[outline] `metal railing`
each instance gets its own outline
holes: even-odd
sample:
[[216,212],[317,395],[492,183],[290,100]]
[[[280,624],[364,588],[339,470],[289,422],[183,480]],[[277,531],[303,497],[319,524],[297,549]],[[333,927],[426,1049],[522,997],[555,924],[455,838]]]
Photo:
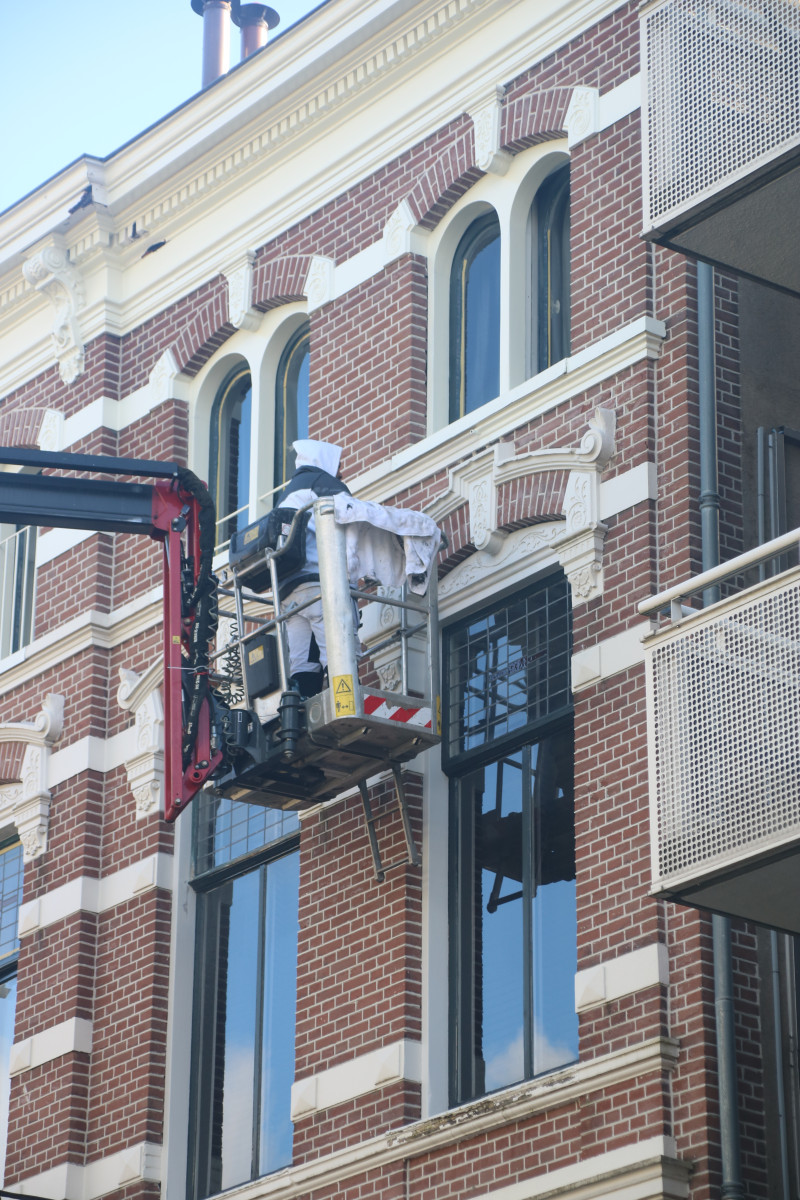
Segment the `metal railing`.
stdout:
[[651,617],[668,610],[671,623],[645,639],[653,890],[664,891],[752,858],[780,851],[800,839],[800,666],[800,566],[773,576],[703,609],[687,609],[684,599],[799,547],[799,528],[640,603],[638,611]]
[[30,643],[33,636],[33,621],[35,590],[35,559],[36,531],[33,527],[25,526],[0,539],[0,659],[14,653]]

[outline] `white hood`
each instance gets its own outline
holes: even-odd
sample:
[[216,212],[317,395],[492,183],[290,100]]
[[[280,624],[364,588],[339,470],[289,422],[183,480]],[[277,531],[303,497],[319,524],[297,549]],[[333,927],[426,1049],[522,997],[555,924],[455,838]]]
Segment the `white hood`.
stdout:
[[325,471],[336,478],[342,453],[342,448],[329,443],[307,439],[295,440],[292,444],[296,454],[296,468],[311,466]]

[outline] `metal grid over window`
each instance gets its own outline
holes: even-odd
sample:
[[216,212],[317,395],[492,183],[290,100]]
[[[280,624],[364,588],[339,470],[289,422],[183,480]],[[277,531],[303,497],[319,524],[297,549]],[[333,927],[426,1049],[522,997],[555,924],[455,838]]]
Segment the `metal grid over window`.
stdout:
[[0,970],[4,967],[8,960],[16,956],[19,949],[18,932],[18,922],[19,908],[22,901],[23,867],[21,843],[16,842],[0,847]]
[[261,807],[220,797],[209,790],[201,792],[194,804],[194,872],[197,876],[224,866],[246,855],[259,851],[268,845],[296,832],[300,828],[296,812]]
[[446,668],[445,718],[447,734],[444,750],[445,763],[461,762],[465,756],[475,757],[499,740],[535,728],[540,723],[571,711],[570,683],[570,614],[567,582],[561,575],[544,581],[535,587],[445,630]]
[[646,96],[644,113],[645,163],[645,222],[652,225],[675,214],[800,141],[800,6],[793,0],[672,0],[643,14],[643,60],[646,72]]
[[690,627],[675,630],[647,648],[650,719],[650,759],[654,884],[659,885],[697,870],[720,866],[763,848],[779,847],[800,837],[800,642],[800,576],[791,582],[743,603],[729,604],[713,619],[693,619]]

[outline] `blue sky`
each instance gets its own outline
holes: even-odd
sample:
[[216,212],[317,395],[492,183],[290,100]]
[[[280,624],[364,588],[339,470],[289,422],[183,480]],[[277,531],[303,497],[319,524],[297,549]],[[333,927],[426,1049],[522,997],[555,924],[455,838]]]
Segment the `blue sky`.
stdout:
[[[191,9],[190,0],[72,0],[71,5],[58,0],[0,0],[0,72],[4,96],[4,118],[0,131],[0,213],[84,153],[104,157],[200,89],[202,21]],[[282,20],[273,37],[319,5],[320,0],[271,0]],[[239,61],[239,33],[232,27],[232,62]]]

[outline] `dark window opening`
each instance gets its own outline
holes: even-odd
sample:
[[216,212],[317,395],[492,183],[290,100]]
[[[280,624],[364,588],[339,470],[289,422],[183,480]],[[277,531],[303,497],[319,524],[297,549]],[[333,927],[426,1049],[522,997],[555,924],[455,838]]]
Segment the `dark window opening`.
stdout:
[[499,395],[500,329],[500,228],[497,216],[491,212],[472,223],[458,244],[451,270],[450,295],[450,395],[449,418],[452,422]]
[[308,437],[310,360],[310,328],[306,323],[291,339],[283,352],[279,365],[276,384],[276,401],[274,483],[276,487],[290,478],[294,470],[295,458],[292,443],[296,440]]

